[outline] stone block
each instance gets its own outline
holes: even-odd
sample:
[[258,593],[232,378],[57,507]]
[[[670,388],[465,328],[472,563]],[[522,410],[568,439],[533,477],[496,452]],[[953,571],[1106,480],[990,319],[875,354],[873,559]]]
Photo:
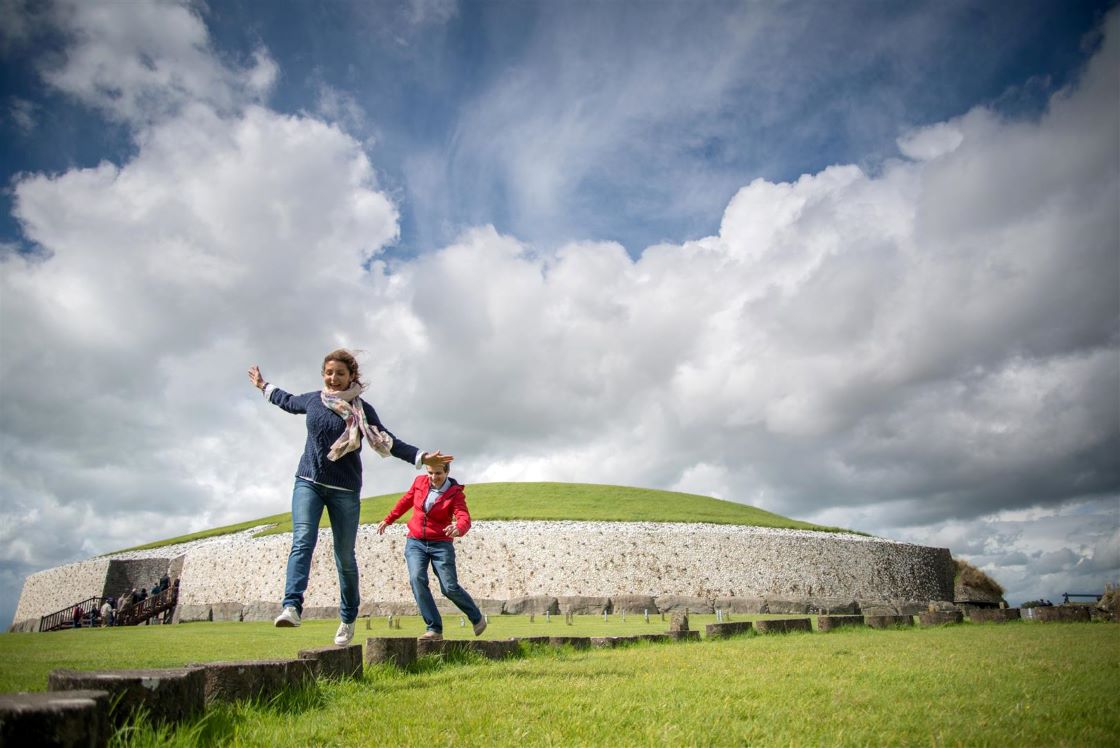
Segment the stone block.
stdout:
[[675,612],[671,614],[669,627],[669,631],[680,632],[678,631],[683,631],[687,632],[689,629],[689,617],[687,613],[683,612]]
[[339,619],[339,606],[335,605],[333,606],[313,606],[305,607],[301,613],[301,618],[316,620],[329,619]]
[[861,613],[866,616],[898,615],[899,612],[895,606],[887,601],[880,601],[860,600],[859,603]]
[[941,610],[932,610],[924,612],[918,614],[919,622],[921,626],[926,627],[943,625],[958,624],[963,622],[964,617],[962,612],[955,609],[951,611]]
[[641,614],[647,611],[652,615],[660,612],[653,597],[648,595],[619,595],[615,596],[611,596],[611,612],[618,614],[624,613],[631,614]]
[[548,596],[528,596],[513,598],[504,603],[504,613],[512,615],[522,615],[537,614],[542,615],[546,613],[553,614],[559,614],[559,605],[556,597]]
[[747,633],[753,630],[752,622],[742,621],[731,622],[715,623],[706,625],[705,630],[706,637],[710,639],[719,639]]
[[803,631],[808,632],[812,631],[811,620],[808,618],[796,618],[794,619],[770,619],[754,621],[754,625],[755,631],[761,634],[784,633],[799,631]]
[[242,621],[244,607],[241,603],[233,602],[221,602],[219,603],[213,603],[211,607],[211,621]]
[[253,601],[248,603],[243,607],[242,614],[242,620],[246,622],[257,621],[273,621],[282,611],[284,606],[279,602]]
[[362,649],[360,644],[352,644],[344,647],[330,646],[299,651],[298,655],[300,659],[308,660],[311,664],[311,670],[314,676],[328,679],[361,678],[363,673]]
[[614,648],[619,646],[624,643],[623,637],[615,637],[607,636],[605,637],[590,637],[590,644],[592,648]]
[[480,640],[467,641],[473,650],[481,654],[488,659],[497,660],[507,659],[520,655],[520,647],[517,639],[493,640],[478,639]]
[[1020,610],[1017,608],[973,608],[968,612],[969,620],[974,623],[1002,623],[1020,619]]
[[477,598],[475,602],[480,611],[487,615],[502,615],[505,611],[505,600],[497,599]]
[[110,694],[103,690],[73,690],[62,692],[0,693],[0,746],[24,746],[33,747],[46,746],[96,748],[106,746],[112,731],[110,720]]
[[912,615],[903,615],[864,615],[866,625],[872,628],[879,629],[884,629],[913,626],[914,621]]
[[837,598],[810,598],[807,602],[810,614],[831,615],[856,615],[860,613],[860,607],[857,601],[853,599]]
[[[679,611],[683,611],[701,614],[710,614],[714,612],[712,600],[704,597],[670,595],[655,598],[655,604],[658,612],[666,613]],[[656,612],[651,609],[651,613]]]
[[718,610],[722,610],[730,613],[747,614],[764,614],[769,612],[767,605],[765,600],[760,598],[742,597],[717,597],[714,601],[713,607]]
[[173,623],[182,623],[208,621],[212,621],[212,609],[210,604],[187,604],[181,603],[176,606],[172,620]]
[[561,596],[557,598],[558,602],[559,612],[563,614],[586,615],[600,615],[610,611],[611,602],[609,597],[580,596]]
[[767,598],[766,601],[767,612],[774,614],[808,614],[810,611],[810,606],[807,600],[799,599]]
[[959,608],[953,603],[950,601],[941,600],[937,601],[931,601],[927,603],[926,612],[960,612]]
[[259,661],[229,661],[192,664],[203,670],[205,679],[204,691],[206,703],[229,702],[258,698],[267,699],[288,688],[301,685],[310,678],[310,669],[306,660],[263,660]]
[[1069,606],[1047,606],[1034,608],[1034,619],[1043,622],[1089,622],[1091,618],[1089,606],[1079,605],[1071,605]]
[[670,631],[661,635],[666,638],[673,641],[700,641],[700,631],[682,630],[677,631]]
[[909,601],[903,601],[892,601],[899,615],[904,615],[913,616],[928,611],[929,602]]
[[586,649],[590,648],[590,637],[562,636],[551,636],[549,639],[549,644],[556,647],[563,646],[571,646],[576,649]]
[[418,645],[416,639],[399,637],[371,637],[366,640],[365,659],[365,665],[384,664],[392,664],[399,668],[406,668],[416,661],[418,654]]
[[846,626],[863,626],[865,623],[865,617],[861,615],[822,615],[818,617],[818,631],[825,632],[831,631]]
[[396,616],[409,615],[418,615],[418,609],[414,601],[410,600],[406,601],[369,601],[361,603],[359,607],[359,616],[363,617],[372,616],[385,616],[392,615]]
[[444,656],[467,652],[476,653],[488,659],[501,660],[520,654],[519,640],[514,639],[502,640],[433,640],[417,639],[417,656]]
[[117,726],[124,723],[135,710],[146,709],[151,721],[172,723],[193,717],[203,711],[205,704],[205,673],[200,668],[183,668],[93,671],[55,670],[48,675],[48,690],[54,692],[81,690],[100,690],[108,692],[111,704],[115,704],[110,717]]

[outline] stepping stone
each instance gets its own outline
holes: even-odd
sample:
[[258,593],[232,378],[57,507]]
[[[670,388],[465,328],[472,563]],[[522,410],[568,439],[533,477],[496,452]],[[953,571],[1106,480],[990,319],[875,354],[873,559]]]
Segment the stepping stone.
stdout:
[[606,637],[590,637],[590,643],[593,648],[615,648],[627,642],[625,638],[608,636]]
[[586,649],[590,648],[590,637],[560,636],[551,636],[548,641],[550,645],[556,647],[569,645],[577,649]]
[[733,636],[750,632],[752,629],[752,623],[744,621],[738,621],[734,622],[728,622],[707,624],[705,628],[706,637],[712,639],[727,638]]
[[237,661],[201,663],[192,665],[203,670],[205,674],[204,694],[207,705],[219,702],[229,702],[259,698],[267,699],[288,688],[298,687],[313,679],[309,660],[296,660]]
[[1089,606],[1077,605],[1068,606],[1040,607],[1033,608],[1035,619],[1041,622],[1089,622],[1091,618]]
[[528,637],[519,637],[516,641],[529,645],[548,645],[550,642],[550,636],[530,636]]
[[865,617],[866,626],[877,629],[884,629],[913,626],[913,617],[909,615],[874,615]]
[[1002,623],[1015,620],[1020,620],[1021,616],[1019,608],[974,608],[968,614],[969,620],[974,623]]
[[474,652],[488,659],[503,659],[520,654],[520,648],[518,640],[514,639],[502,640],[431,640],[417,639],[417,656],[436,655],[447,655],[464,652]]
[[366,646],[365,665],[390,664],[402,669],[406,668],[416,661],[418,654],[418,640],[413,638],[391,637],[372,637],[367,639]]
[[826,632],[847,626],[863,626],[865,623],[865,616],[859,615],[822,615],[818,617],[818,631],[822,632]]
[[110,694],[103,690],[74,690],[61,692],[0,693],[0,746],[56,746],[68,748],[72,746],[106,746],[112,730],[109,716]]
[[153,722],[178,722],[201,713],[205,706],[205,673],[201,668],[181,668],[96,671],[54,670],[48,675],[48,691],[55,692],[82,690],[103,690],[109,693],[110,703],[116,704],[110,715],[115,725],[123,724],[136,709],[146,708]]
[[755,630],[760,634],[785,633],[796,631],[812,632],[811,622],[809,618],[797,618],[795,619],[780,619],[758,620],[753,622]]
[[670,631],[660,636],[673,641],[700,641],[700,631],[683,630],[681,631]]
[[311,662],[311,670],[314,676],[328,679],[361,678],[363,673],[363,666],[362,649],[360,644],[352,644],[344,647],[330,646],[299,651],[298,658]]
[[943,625],[958,624],[963,622],[964,618],[962,611],[957,610],[955,611],[931,611],[919,613],[919,622],[921,626],[926,627]]

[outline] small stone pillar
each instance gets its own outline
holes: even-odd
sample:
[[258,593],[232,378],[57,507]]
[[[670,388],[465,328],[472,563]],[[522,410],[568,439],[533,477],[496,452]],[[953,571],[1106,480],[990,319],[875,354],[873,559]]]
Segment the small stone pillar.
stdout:
[[689,631],[689,618],[687,612],[674,612],[671,616],[669,627],[669,632]]

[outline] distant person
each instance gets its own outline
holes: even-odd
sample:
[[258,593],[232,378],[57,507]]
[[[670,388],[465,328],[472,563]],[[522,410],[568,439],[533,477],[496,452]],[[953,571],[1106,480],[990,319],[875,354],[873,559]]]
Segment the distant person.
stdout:
[[300,626],[304,597],[323,509],[327,510],[332,527],[335,561],[340,590],[340,624],[333,642],[343,647],[352,641],[360,599],[358,570],[355,553],[362,480],[361,448],[363,440],[382,457],[393,456],[416,466],[444,465],[454,458],[439,451],[424,452],[392,435],[382,424],[375,409],[360,397],[366,386],[361,382],[358,362],[350,352],[341,348],[326,355],[320,368],[324,389],[294,396],[266,382],[255,364],[248,371],[250,381],[273,404],[290,413],[306,415],[307,438],[297,470],[292,497],[293,540],[287,566],[283,610],[273,623],[280,628]]
[[405,546],[405,556],[414,597],[427,629],[421,639],[442,640],[442,619],[430,590],[427,571],[429,564],[435,572],[442,594],[453,602],[471,621],[475,635],[481,635],[487,626],[485,618],[467,591],[458,584],[453,538],[464,536],[472,525],[462,485],[449,477],[449,465],[428,465],[426,475],[418,477],[389,513],[378,525],[377,532],[381,534],[410,508],[412,509]]
[[160,578],[158,586],[160,592],[167,590],[170,586],[170,576],[166,573]]
[[81,628],[82,612],[80,606],[75,606],[72,613],[72,620],[74,628]]
[[112,619],[113,609],[109,599],[105,599],[100,609],[101,621],[101,627],[107,627],[112,625]]

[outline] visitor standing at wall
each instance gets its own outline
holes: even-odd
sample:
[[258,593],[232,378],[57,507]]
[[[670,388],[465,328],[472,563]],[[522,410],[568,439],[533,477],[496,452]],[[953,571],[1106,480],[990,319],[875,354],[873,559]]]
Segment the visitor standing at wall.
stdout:
[[429,465],[425,476],[418,477],[377,528],[378,535],[411,508],[412,514],[408,524],[405,554],[412,591],[427,630],[422,639],[442,639],[442,619],[430,590],[427,570],[430,565],[435,572],[443,595],[452,601],[470,620],[476,637],[486,629],[487,621],[470,595],[458,583],[453,538],[464,536],[472,525],[465,499],[464,487],[449,476],[449,465]]
[[279,627],[300,626],[303,602],[322,513],[326,508],[332,527],[335,561],[340,587],[340,624],[334,640],[339,646],[351,643],[360,600],[355,547],[360,510],[359,497],[362,481],[361,445],[364,441],[383,458],[391,455],[417,466],[443,466],[454,458],[439,451],[424,452],[400,440],[385,428],[373,407],[360,398],[364,389],[357,361],[349,351],[340,349],[329,353],[323,360],[321,371],[324,389],[294,396],[266,382],[256,364],[248,370],[249,379],[271,403],[292,414],[305,414],[307,434],[304,451],[298,465],[292,497],[293,540],[287,566],[283,610],[273,623]]

